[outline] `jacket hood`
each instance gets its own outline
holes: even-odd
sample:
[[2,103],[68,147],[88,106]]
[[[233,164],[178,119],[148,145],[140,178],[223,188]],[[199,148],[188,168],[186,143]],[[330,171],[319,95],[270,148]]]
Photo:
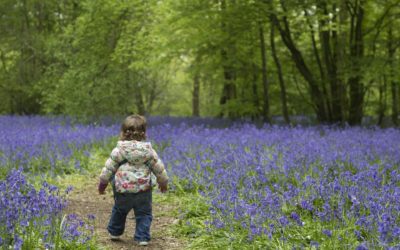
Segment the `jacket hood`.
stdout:
[[123,157],[133,164],[142,164],[146,162],[153,157],[153,151],[150,142],[146,142],[138,141],[132,140],[134,141],[120,141],[117,143],[117,147],[118,147]]

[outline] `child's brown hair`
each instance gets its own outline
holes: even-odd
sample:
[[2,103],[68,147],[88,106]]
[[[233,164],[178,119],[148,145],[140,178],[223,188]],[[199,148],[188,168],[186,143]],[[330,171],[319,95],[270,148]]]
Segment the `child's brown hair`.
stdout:
[[136,115],[131,115],[126,118],[125,119],[121,127],[120,138],[120,140],[134,140],[141,141],[146,139],[146,132],[147,122],[145,117],[144,116]]

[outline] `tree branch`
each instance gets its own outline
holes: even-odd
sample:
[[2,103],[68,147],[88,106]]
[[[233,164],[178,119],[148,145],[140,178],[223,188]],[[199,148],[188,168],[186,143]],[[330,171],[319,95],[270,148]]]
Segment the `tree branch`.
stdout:
[[373,27],[372,27],[364,32],[364,35],[367,35],[375,29],[378,29],[378,35],[380,32],[380,28],[384,22],[385,18],[389,15],[390,12],[393,8],[394,7],[399,5],[400,4],[400,0],[396,1],[398,2],[393,3],[393,4],[388,6],[382,15],[378,18]]

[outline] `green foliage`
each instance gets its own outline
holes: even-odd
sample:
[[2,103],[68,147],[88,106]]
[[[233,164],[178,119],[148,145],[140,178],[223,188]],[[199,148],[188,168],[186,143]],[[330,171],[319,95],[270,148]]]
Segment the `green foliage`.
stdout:
[[[202,116],[259,117],[265,116],[264,103],[269,100],[270,115],[282,115],[283,105],[287,105],[290,115],[318,113],[320,120],[325,120],[320,114],[326,112],[326,121],[350,120],[350,107],[357,101],[350,90],[357,76],[363,114],[367,115],[396,116],[400,109],[399,53],[398,46],[399,5],[397,0],[371,1],[351,1],[347,4],[340,0],[291,2],[277,1],[235,1],[221,0],[187,1],[183,0],[115,1],[104,0],[62,1],[48,0],[18,1],[4,0],[0,3],[0,86],[0,113],[41,113],[70,114],[82,117],[133,113],[175,115],[191,115],[196,102]],[[354,44],[356,12],[356,6],[361,6],[364,14],[362,18],[362,40]],[[276,55],[282,67],[278,70],[271,48],[271,31],[274,26],[275,30]],[[354,45],[362,43],[362,55],[354,55]],[[287,102],[282,104],[282,82],[286,88]],[[262,64],[261,46],[266,48],[266,65]],[[271,19],[274,15],[284,29],[277,27]],[[294,50],[285,38],[285,31],[293,41]],[[200,83],[199,89],[195,94],[194,87],[195,78]],[[260,29],[264,32],[264,44],[261,44]],[[342,109],[336,111],[335,100]],[[305,73],[306,67],[310,76]]]

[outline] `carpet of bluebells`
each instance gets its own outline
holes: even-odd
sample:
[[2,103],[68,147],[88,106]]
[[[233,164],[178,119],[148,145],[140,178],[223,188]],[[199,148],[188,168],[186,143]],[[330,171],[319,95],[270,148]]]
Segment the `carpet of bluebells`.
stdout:
[[162,158],[170,168],[170,172],[181,180],[186,180],[187,189],[196,188],[208,201],[211,219],[205,222],[211,230],[225,230],[231,237],[232,242],[236,241],[234,232],[244,232],[250,242],[263,238],[270,242],[278,241],[290,249],[307,247],[365,249],[400,249],[400,133],[399,129],[311,127],[289,127],[267,126],[260,128],[246,124],[223,129],[216,129],[199,126],[190,127],[164,125],[153,131],[154,140],[168,142],[163,144]]
[[78,218],[75,214],[64,215],[63,211],[66,206],[65,194],[72,190],[68,188],[62,192],[56,187],[43,181],[41,189],[36,188],[30,182],[32,176],[55,175],[82,170],[81,161],[86,162],[92,146],[114,135],[117,128],[110,126],[81,125],[72,123],[68,118],[50,118],[34,116],[0,116],[0,248],[31,249],[37,248],[58,249],[75,248],[81,246],[85,249],[89,248],[84,244],[89,241],[93,234],[93,216],[88,214],[88,218]]
[[[72,246],[71,244],[83,245],[92,237],[94,229],[92,223],[94,217],[89,215],[87,219],[83,220],[72,213],[64,217],[62,213],[67,204],[57,187],[44,182],[38,191],[27,180],[21,170],[11,170],[4,181],[0,181],[0,247],[13,246],[13,249],[35,249],[39,246],[49,249],[64,249]],[[66,195],[71,189],[69,188],[64,191]]]
[[[172,189],[198,193],[203,197],[207,208],[207,219],[201,222],[207,234],[225,238],[225,242],[273,248],[296,249],[318,248],[325,249],[400,249],[400,131],[395,129],[361,128],[257,126],[246,123],[228,125],[227,121],[156,118],[150,118],[148,135],[167,167],[172,183]],[[84,245],[91,237],[93,229],[90,224],[73,215],[61,216],[65,203],[61,191],[45,182],[40,190],[35,190],[26,180],[25,175],[42,171],[69,173],[68,168],[81,168],[93,147],[118,134],[119,124],[110,126],[74,124],[63,118],[27,117],[0,116],[0,168],[6,169],[0,182],[0,246],[12,245],[17,249],[27,242],[40,239],[50,249],[55,248],[60,241]],[[49,230],[55,222],[61,225],[61,232]],[[29,233],[33,227],[41,230]],[[186,225],[190,228],[190,219]]]
[[[0,116],[0,166],[18,166],[30,172],[41,172],[48,171],[56,173],[60,173],[63,171],[70,171],[68,169],[72,163],[76,169],[81,168],[81,164],[80,159],[85,160],[89,154],[90,145],[96,142],[106,139],[115,134],[116,129],[109,126],[81,125],[74,123],[67,118],[59,117],[50,119],[45,117],[35,116]],[[80,157],[82,152],[84,157]]]

